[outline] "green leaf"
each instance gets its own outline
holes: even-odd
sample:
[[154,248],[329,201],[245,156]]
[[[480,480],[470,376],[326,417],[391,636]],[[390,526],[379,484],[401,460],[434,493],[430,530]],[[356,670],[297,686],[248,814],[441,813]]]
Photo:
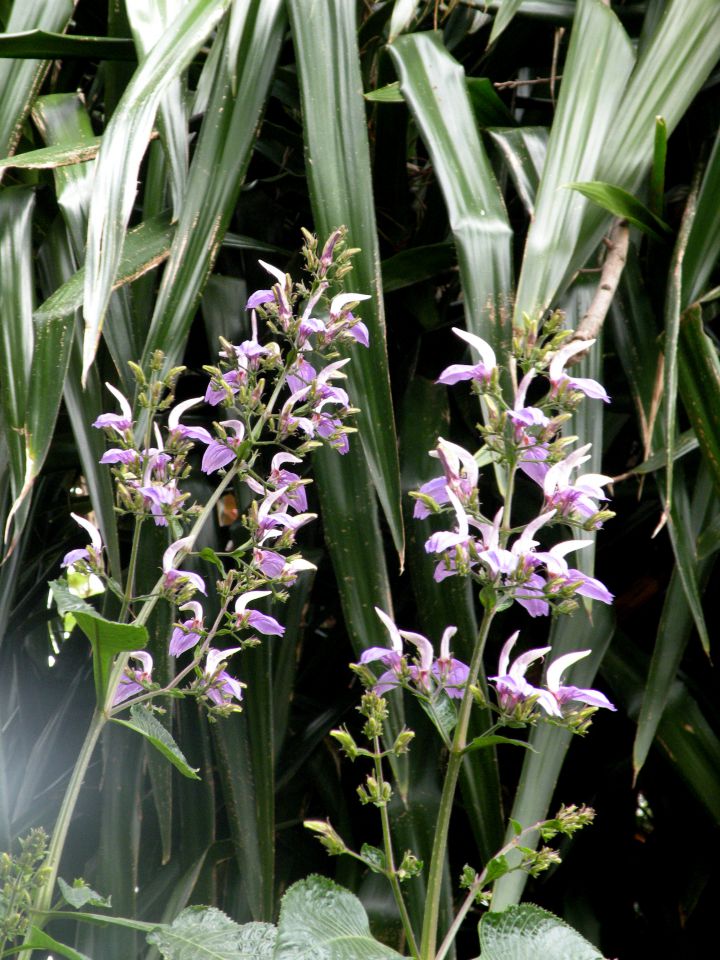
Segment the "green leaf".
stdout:
[[[35,199],[33,190],[17,187],[2,190],[0,194],[0,274],[3,280],[0,290],[0,314],[3,318],[0,328],[0,411],[4,420],[5,440],[7,444],[14,505],[2,535],[6,547],[16,542],[26,519],[28,503],[18,512],[26,492],[26,478],[32,471],[32,464],[28,463],[24,435],[27,407],[31,396],[30,379],[33,356],[34,334],[32,323],[33,276],[31,238],[32,216]],[[34,395],[37,403],[38,391]]]
[[650,211],[658,217],[662,217],[664,208],[664,193],[667,150],[667,126],[663,118],[659,116],[655,118],[655,134],[652,169],[650,179],[648,204]]
[[361,846],[360,854],[364,859],[369,868],[376,873],[384,874],[387,868],[386,858],[384,852],[378,848],[366,843]]
[[229,6],[231,0],[190,0],[183,8],[171,28],[165,31],[133,76],[104,133],[96,165],[89,219],[84,292],[85,332],[83,351],[83,381],[95,357],[105,315],[120,264],[126,229],[135,199],[138,171],[147,147],[158,107],[163,95],[196,54]]
[[507,27],[523,3],[523,0],[503,0],[503,1],[494,19],[493,25],[489,41],[489,44],[494,43],[501,34]]
[[[375,218],[369,144],[358,49],[355,5],[322,0],[309,5],[302,0],[288,2],[302,99],[307,172],[315,229],[323,242],[337,226],[346,225],[350,245],[362,251],[354,257],[348,289],[372,295],[359,311],[370,332],[370,349],[354,350],[349,370],[349,390],[354,402],[361,410],[357,420],[364,457],[402,564],[404,555],[404,534],[401,509],[397,442],[390,389],[378,240]],[[348,462],[339,473],[346,474],[358,467]],[[325,69],[317,70],[317,63],[325,62]]]
[[545,160],[547,150],[548,130],[544,127],[520,127],[518,128],[502,128],[487,130],[488,134],[496,144],[507,166],[515,188],[529,216],[534,216],[535,200]]
[[94,158],[97,154],[101,140],[100,136],[81,141],[73,145],[58,147],[47,147],[0,159],[0,169],[7,168],[30,169],[50,169],[85,162]]
[[392,292],[432,278],[453,268],[457,262],[454,246],[449,243],[438,243],[404,250],[383,261],[381,266],[384,293]]
[[617,216],[626,220],[654,239],[661,241],[672,233],[671,228],[638,199],[634,196],[621,188],[610,184],[597,181],[592,181],[581,183],[570,183],[565,186],[580,193],[604,209]]
[[371,937],[367,915],[359,899],[327,878],[313,875],[293,885],[283,897],[278,925],[277,941],[273,960],[376,960],[397,960],[401,955]]
[[489,861],[485,869],[484,885],[490,884],[505,874],[511,869],[506,856],[498,856]]
[[481,129],[492,127],[515,127],[517,124],[514,116],[497,93],[491,80],[485,77],[466,77],[466,85],[477,126]]
[[[163,215],[142,223],[128,232],[123,245],[122,254],[112,286],[115,289],[130,283],[161,263],[168,257],[176,227],[170,224],[168,216]],[[67,281],[36,309],[34,316],[37,321],[67,316],[82,306],[86,271],[83,266],[76,274]]]
[[406,101],[400,89],[400,85],[397,80],[380,88],[365,93],[364,96],[367,101],[385,103],[402,103]]
[[0,58],[40,60],[48,60],[72,58],[107,60],[136,61],[134,46],[130,40],[103,37],[72,35],[72,36],[41,29],[34,29],[21,32],[8,32],[0,34]]
[[92,906],[101,907],[111,907],[111,901],[109,897],[105,898],[87,885],[83,879],[76,879],[72,885],[68,884],[61,877],[57,877],[57,883],[63,897],[68,904],[76,909],[80,909],[88,904]]
[[[210,87],[210,94],[188,177],[187,189],[170,254],[143,349],[143,364],[159,349],[166,354],[166,369],[182,361],[185,346],[198,303],[234,211],[256,138],[257,129],[268,94],[285,28],[284,8],[280,0],[255,0],[249,5],[235,6],[245,12],[244,30],[236,61],[230,59],[227,23],[220,24],[207,65]],[[244,94],[234,98],[232,91],[235,81]]]
[[[656,117],[663,116],[670,136],[716,64],[720,30],[715,0],[669,0],[652,37],[644,46],[615,111],[605,139],[598,147],[600,158],[595,170],[588,176],[567,176],[564,181],[594,179],[616,184],[633,193],[640,190],[652,164],[653,158]],[[565,282],[584,264],[599,242],[606,227],[606,217],[592,208],[585,218],[574,252],[568,261]],[[613,62],[602,79],[603,85],[613,82],[617,64]],[[563,87],[567,81],[567,71],[563,70]],[[591,59],[595,54],[588,50]]]
[[174,740],[168,731],[159,721],[152,712],[142,704],[136,704],[131,707],[129,721],[114,717],[113,721],[140,734],[147,740],[185,776],[192,779],[200,779],[197,775],[197,768],[191,768]]
[[[666,592],[661,616],[647,678],[644,685],[633,750],[633,770],[635,779],[644,765],[666,708],[677,673],[694,624],[677,568],[673,573]],[[697,583],[704,584],[712,566],[712,559],[702,555],[701,543],[706,533],[716,533],[720,519],[717,497],[713,495],[713,485],[707,462],[701,468],[694,490],[690,513],[692,526],[691,537],[697,545],[697,559],[694,563]]]
[[[43,80],[49,64],[41,59],[23,60],[14,59],[0,60],[0,88],[3,92],[0,108],[0,152],[4,156],[12,152],[17,145],[27,113]],[[72,15],[74,5],[72,0],[26,0],[26,2],[14,2],[4,30],[6,34],[24,33],[35,29],[57,31],[64,30]]]
[[697,198],[695,216],[689,235],[682,266],[683,280],[682,305],[684,309],[704,293],[720,254],[720,211],[716,200],[720,192],[720,133],[719,131],[704,173]]
[[568,52],[562,71],[563,77],[556,111],[547,146],[547,154],[536,198],[534,217],[528,232],[518,286],[515,313],[516,321],[521,323],[524,312],[537,317],[548,308],[563,285],[570,263],[575,264],[578,239],[587,215],[588,203],[574,192],[559,189],[569,183],[597,179],[599,158],[610,130],[617,121],[618,107],[634,62],[634,55],[628,38],[612,10],[599,0],[580,0],[577,6]]
[[503,201],[484,147],[476,127],[463,69],[445,48],[438,33],[417,33],[400,37],[389,50],[400,76],[401,87],[430,154],[434,170],[442,190],[458,254],[467,328],[497,347],[507,334],[508,304],[512,286],[512,235]]
[[479,926],[481,954],[479,960],[537,960],[551,957],[566,960],[603,960],[600,951],[563,921],[547,911],[532,905],[512,906],[501,912],[490,912],[483,917]]
[[717,348],[703,330],[702,309],[697,305],[685,311],[681,318],[678,351],[678,378],[680,395],[698,441],[704,458],[711,472],[716,492],[720,497],[720,364]]
[[147,936],[148,944],[158,947],[164,960],[272,960],[276,936],[275,926],[264,923],[252,923],[238,925],[218,909],[210,907],[189,907],[182,912],[171,925],[159,927]]
[[23,949],[34,950],[52,950],[54,954],[67,958],[67,960],[91,960],[86,955],[54,939],[37,927],[31,927],[28,935],[23,944]]
[[487,735],[485,736],[476,737],[466,745],[465,752],[469,752],[501,744],[507,744],[522,747],[534,751],[532,745],[525,741],[509,738],[499,735]]
[[70,593],[66,584],[62,581],[51,581],[49,585],[60,613],[72,613],[78,625],[90,641],[93,652],[93,666],[97,703],[100,708],[104,707],[108,691],[108,684],[113,661],[118,654],[144,649],[148,641],[148,631],[143,625],[122,624],[106,620],[90,605]]

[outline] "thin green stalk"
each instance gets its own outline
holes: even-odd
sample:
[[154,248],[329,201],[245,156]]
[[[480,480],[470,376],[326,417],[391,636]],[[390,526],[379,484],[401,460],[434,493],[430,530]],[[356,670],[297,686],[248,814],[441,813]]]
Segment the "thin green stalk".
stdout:
[[[386,865],[387,869],[386,873],[398,908],[408,944],[414,960],[419,960],[419,952],[412,925],[400,886],[395,866],[389,814],[387,804],[383,803],[380,809]],[[384,779],[379,738],[374,737],[374,755],[375,775],[381,795]]]
[[491,623],[495,614],[495,607],[491,606],[485,610],[473,653],[468,678],[459,711],[439,806],[429,872],[421,946],[421,960],[434,960],[444,866],[449,828],[458,780],[463,761],[463,753],[467,743],[467,734],[473,700],[471,688],[476,684]]
[[48,870],[47,878],[36,896],[33,910],[42,911],[49,910],[60,861],[79,794],[99,736],[108,718],[96,708],[66,790],[51,837],[45,865]]
[[136,516],[131,551],[121,609],[118,619],[121,623],[125,621],[133,594],[133,590],[140,540],[141,531],[144,517]]

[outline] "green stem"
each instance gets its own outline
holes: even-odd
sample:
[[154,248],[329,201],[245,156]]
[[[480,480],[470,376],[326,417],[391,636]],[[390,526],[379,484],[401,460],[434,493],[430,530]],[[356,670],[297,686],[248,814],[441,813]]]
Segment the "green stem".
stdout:
[[46,911],[50,909],[52,895],[66,838],[81,788],[97,742],[100,734],[108,718],[96,708],[66,790],[51,837],[45,864],[48,871],[47,878],[35,897],[33,911]]
[[[384,847],[386,862],[386,872],[400,915],[404,931],[414,960],[419,960],[419,952],[411,922],[400,886],[395,866],[389,815],[387,804],[383,803],[380,809]],[[374,755],[375,775],[380,792],[384,782],[384,777],[380,755],[380,748],[379,737],[374,737]]]
[[119,622],[124,622],[128,612],[133,593],[136,566],[139,549],[141,530],[144,517],[136,516],[126,582],[121,609],[118,619]]
[[471,689],[477,682],[486,640],[495,611],[494,605],[485,610],[470,665],[468,678],[459,711],[439,806],[429,871],[421,946],[421,960],[434,960],[439,918],[439,910],[449,827],[459,775],[463,762],[463,752],[467,744],[467,734],[473,700]]

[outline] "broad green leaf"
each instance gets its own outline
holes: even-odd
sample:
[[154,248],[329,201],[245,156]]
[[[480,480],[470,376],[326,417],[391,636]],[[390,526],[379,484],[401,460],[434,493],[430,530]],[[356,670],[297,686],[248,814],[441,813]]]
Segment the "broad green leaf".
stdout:
[[579,235],[587,216],[588,202],[574,192],[560,189],[569,183],[598,179],[598,160],[610,130],[617,121],[617,113],[634,61],[633,51],[628,38],[612,10],[599,0],[580,0],[577,6],[557,107],[547,146],[547,153],[536,198],[534,216],[527,237],[522,268],[518,282],[515,318],[520,323],[523,313],[538,317],[550,306],[568,271],[568,263],[575,262]]
[[492,44],[508,26],[515,15],[523,4],[523,0],[503,0],[494,19],[489,44]]
[[483,917],[479,926],[481,954],[479,960],[537,960],[551,957],[564,960],[603,960],[600,951],[562,920],[547,911],[533,905],[512,906],[501,912],[492,911]]
[[440,35],[435,33],[418,33],[399,37],[389,51],[400,76],[401,87],[430,154],[445,201],[458,255],[468,329],[498,347],[508,335],[509,305],[512,283],[512,235],[504,205],[488,158],[476,128],[462,68],[444,47]]
[[[161,216],[141,224],[129,231],[124,242],[122,254],[112,286],[117,289],[131,282],[157,266],[168,257],[176,227],[170,224],[167,216]],[[36,309],[34,316],[37,321],[63,317],[73,313],[82,306],[86,271],[84,266]]]
[[148,943],[157,947],[165,960],[272,960],[276,936],[276,927],[266,923],[251,923],[240,925],[234,922],[221,911],[211,907],[189,907],[182,912],[171,925],[159,927],[147,936]]
[[82,880],[75,880],[72,885],[69,884],[60,877],[57,877],[57,883],[64,900],[72,907],[79,909],[89,904],[93,906],[111,907],[111,903],[110,898],[105,898],[90,887]]
[[91,960],[88,956],[80,952],[65,944],[63,944],[51,937],[38,927],[30,927],[29,936],[24,941],[23,948],[29,950],[52,950],[53,954],[67,958],[67,960]]
[[401,955],[375,940],[371,935],[367,915],[359,899],[351,893],[325,877],[311,876],[291,886],[283,898],[278,924],[277,939],[273,960],[376,960],[398,960]]
[[24,484],[29,472],[23,434],[31,391],[31,372],[33,356],[34,332],[32,323],[33,289],[34,280],[32,267],[31,236],[32,215],[35,199],[33,191],[23,187],[3,189],[0,193],[0,274],[3,278],[0,294],[0,314],[3,319],[0,325],[0,409],[4,423],[8,452],[12,494],[14,505],[3,532],[3,538],[6,548],[16,542],[27,515],[27,500],[21,507],[19,498],[24,497]]
[[682,305],[684,309],[706,292],[706,288],[713,270],[720,256],[720,213],[718,209],[717,198],[720,191],[720,131],[717,136],[701,182],[696,203],[695,217],[690,232],[682,265],[683,281]]
[[499,149],[508,168],[516,190],[528,214],[532,217],[534,213],[536,196],[546,156],[548,135],[548,130],[544,127],[493,128],[487,131]]
[[[0,152],[4,156],[14,151],[21,134],[26,115],[41,84],[49,64],[41,59],[23,60],[5,59],[0,61],[0,89],[3,93],[0,109]],[[24,2],[14,2],[10,16],[5,25],[5,34],[15,34],[34,30],[63,31],[72,16],[74,4],[71,0],[24,0]]]
[[[186,195],[143,351],[143,362],[147,362],[154,351],[160,349],[165,353],[168,368],[182,361],[184,349],[196,308],[234,210],[256,138],[256,132],[268,93],[285,27],[284,11],[280,0],[255,1],[243,7],[246,13],[243,41],[236,64],[228,61],[227,25],[220,25],[207,65],[213,66],[208,104],[189,172]],[[231,92],[235,75],[243,95],[233,98]]]
[[83,381],[95,357],[105,315],[120,264],[126,229],[135,199],[137,174],[149,140],[158,107],[163,95],[190,62],[224,14],[231,0],[190,0],[170,29],[163,34],[133,76],[105,131],[96,164],[88,231],[87,251],[85,264],[84,307],[86,326],[83,351]]
[[[369,145],[356,31],[356,12],[354,4],[339,4],[326,0],[309,5],[299,0],[290,0],[289,7],[302,100],[307,172],[315,229],[323,242],[337,226],[346,225],[350,245],[361,249],[353,260],[353,270],[346,284],[350,290],[371,295],[359,311],[370,332],[370,350],[354,350],[349,372],[350,395],[361,411],[356,418],[364,457],[402,564],[404,555],[404,535],[401,512],[398,458],[388,371],[385,322],[378,240],[374,211]],[[340,474],[357,468],[349,463]],[[317,70],[317,63],[324,61],[327,69]]]
[[[136,61],[136,56],[133,44],[128,40],[104,37],[72,35],[72,36],[41,29],[31,29],[21,32],[9,32],[0,34],[0,58],[40,60],[48,60],[72,58],[107,60]],[[62,5],[54,4],[58,10],[62,10]],[[59,17],[60,23],[68,17]],[[72,4],[66,3],[65,8],[69,8]]]
[[662,241],[672,232],[670,227],[658,217],[636,197],[619,187],[606,183],[595,181],[580,183],[571,183],[566,185],[568,189],[575,190],[609,212],[626,220],[654,239]]
[[0,168],[35,169],[48,169],[85,162],[94,158],[97,154],[101,140],[100,136],[81,141],[74,145],[58,147],[47,147],[8,157],[0,161]]
[[138,733],[143,737],[186,777],[193,779],[199,779],[196,768],[191,767],[168,731],[151,711],[141,704],[131,706],[130,721],[114,717],[115,722]]
[[50,586],[60,614],[72,613],[78,625],[90,642],[93,650],[93,667],[97,702],[100,707],[104,705],[108,689],[108,683],[113,661],[118,654],[143,649],[148,642],[148,633],[145,627],[140,625],[118,623],[106,620],[90,605],[70,593],[65,583],[61,581],[51,581]]
[[487,735],[476,737],[470,741],[464,751],[469,752],[502,744],[517,746],[532,750],[535,749],[528,742],[497,735]]

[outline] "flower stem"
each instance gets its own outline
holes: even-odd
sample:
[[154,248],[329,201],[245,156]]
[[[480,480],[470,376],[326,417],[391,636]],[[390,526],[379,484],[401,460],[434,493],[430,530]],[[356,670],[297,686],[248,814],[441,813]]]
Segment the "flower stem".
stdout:
[[33,911],[46,911],[50,908],[52,895],[65,842],[78,797],[99,736],[108,718],[96,708],[67,787],[52,834],[45,863],[48,872],[45,881],[34,898]]
[[422,960],[434,960],[439,918],[439,908],[449,827],[459,775],[462,766],[473,699],[471,688],[477,681],[485,645],[491,623],[496,611],[495,606],[486,608],[476,642],[455,729],[439,807],[429,871],[420,955]]
[[[419,960],[419,952],[411,922],[400,886],[394,860],[389,814],[387,805],[385,802],[380,808],[385,856],[386,860],[386,872],[400,915],[404,931],[414,960]],[[384,779],[379,738],[374,737],[374,754],[375,776],[381,792]]]

